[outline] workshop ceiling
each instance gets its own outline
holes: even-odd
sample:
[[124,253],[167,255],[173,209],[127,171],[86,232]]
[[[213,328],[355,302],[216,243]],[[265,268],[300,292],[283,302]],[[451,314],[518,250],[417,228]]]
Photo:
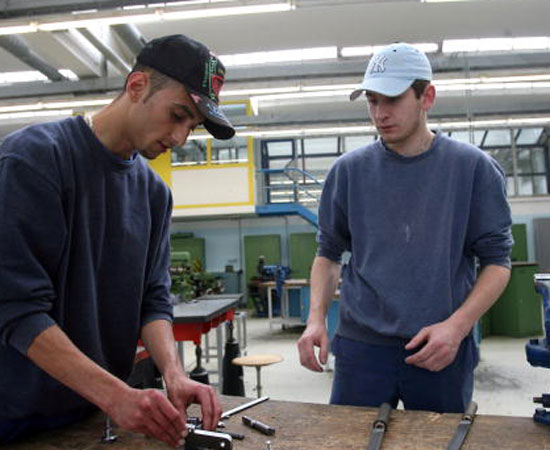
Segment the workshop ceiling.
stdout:
[[[550,0],[470,0],[470,1],[400,0],[188,0],[188,1],[145,2],[132,0],[0,0],[0,138],[21,125],[96,109],[114,97],[133,63],[133,58],[145,41],[167,34],[183,33],[204,42],[227,63],[227,81],[221,99],[229,103],[224,107],[237,125],[251,129],[302,126],[308,124],[358,124],[366,121],[366,105],[364,101],[349,102],[348,93],[362,78],[368,55],[350,56],[353,47],[385,45],[392,42],[435,43],[435,50],[428,54],[439,80],[463,80],[462,87],[437,86],[439,95],[432,117],[440,121],[504,118],[544,118],[550,116],[550,50],[547,44],[525,45],[526,39],[511,49],[502,41],[486,41],[486,39],[545,38],[549,41]],[[501,42],[502,47],[490,51],[465,51],[460,47],[444,52],[443,42],[459,39],[483,39],[481,45]],[[301,60],[295,56],[300,49],[316,49],[316,56]],[[43,77],[40,80],[21,82],[32,71]],[[281,11],[249,13],[252,6]],[[256,53],[251,62],[239,65],[247,53]],[[281,51],[294,51],[286,61]],[[243,102],[251,100],[253,115]]]

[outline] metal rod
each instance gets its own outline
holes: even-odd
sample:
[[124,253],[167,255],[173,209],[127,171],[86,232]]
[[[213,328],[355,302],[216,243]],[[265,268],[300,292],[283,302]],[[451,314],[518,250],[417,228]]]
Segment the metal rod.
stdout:
[[221,420],[224,420],[237,413],[252,407],[269,400],[269,397],[265,396],[267,397],[262,397],[257,399],[241,405],[223,413],[222,412]]

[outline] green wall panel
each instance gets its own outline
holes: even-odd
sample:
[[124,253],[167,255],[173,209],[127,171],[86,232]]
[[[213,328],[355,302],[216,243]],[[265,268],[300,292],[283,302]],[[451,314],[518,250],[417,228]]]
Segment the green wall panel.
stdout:
[[490,330],[491,334],[515,337],[520,337],[533,336],[542,334],[542,309],[540,296],[535,292],[533,278],[538,269],[537,264],[513,263],[511,278],[507,287],[499,299],[491,309],[490,314],[491,321]]
[[290,258],[291,278],[298,279],[309,279],[310,277],[311,267],[317,250],[316,233],[294,233],[290,235]]
[[259,256],[262,255],[265,257],[265,265],[272,265],[281,264],[281,237],[278,235],[258,235],[244,236],[245,280],[248,282],[251,278],[257,274],[257,268]]
[[205,253],[205,239],[203,238],[190,237],[186,234],[180,236],[177,234],[173,234],[171,237],[171,250],[173,253],[184,252],[189,252],[191,261],[192,264],[197,258],[201,263],[202,269],[204,270],[206,266]]

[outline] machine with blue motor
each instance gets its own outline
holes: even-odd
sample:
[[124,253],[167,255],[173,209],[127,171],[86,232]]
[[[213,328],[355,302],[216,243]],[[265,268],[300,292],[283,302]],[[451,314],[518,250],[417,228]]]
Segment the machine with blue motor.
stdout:
[[[545,337],[538,339],[531,339],[526,345],[526,352],[527,360],[532,366],[550,368],[550,273],[535,274],[534,278],[535,288],[538,293],[542,296],[544,316],[544,327]],[[550,410],[545,408],[550,408],[550,393],[544,393],[539,397],[534,397],[533,401],[543,406],[537,408],[533,417],[535,421],[550,425]]]
[[263,282],[274,281],[275,285],[276,294],[273,305],[273,315],[280,315],[282,293],[283,295],[283,286],[291,271],[290,267],[281,265],[266,265],[264,256],[259,256],[256,276],[252,278],[251,282],[248,287],[250,296],[259,299],[255,303],[256,313],[258,317],[263,317],[267,316],[267,303],[266,294],[259,292],[262,290],[258,288],[258,284]]

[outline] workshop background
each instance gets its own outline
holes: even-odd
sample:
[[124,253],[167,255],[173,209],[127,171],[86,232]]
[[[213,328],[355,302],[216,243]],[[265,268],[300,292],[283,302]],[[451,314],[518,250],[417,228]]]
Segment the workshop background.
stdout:
[[[183,148],[175,148],[151,164],[173,191],[172,264],[174,302],[184,302],[205,294],[242,294],[240,323],[248,332],[239,331],[242,352],[281,354],[285,360],[261,371],[265,394],[276,399],[327,403],[332,373],[315,374],[299,367],[295,343],[305,322],[309,301],[308,276],[316,246],[317,203],[327,170],[338,156],[376,139],[376,132],[367,118],[366,102],[349,102],[349,93],[362,79],[367,60],[377,47],[401,40],[420,46],[429,56],[436,76],[437,102],[430,115],[432,127],[458,139],[474,143],[497,159],[506,173],[508,193],[514,224],[513,276],[510,285],[497,304],[483,317],[475,331],[482,352],[474,396],[482,413],[529,416],[534,412],[533,396],[540,395],[548,385],[549,373],[528,363],[524,348],[529,338],[544,335],[542,297],[535,289],[533,275],[550,271],[550,34],[548,30],[549,0],[363,0],[249,0],[200,0],[149,2],[137,0],[1,0],[0,9],[0,139],[21,126],[99,110],[117,95],[139,49],[150,39],[171,33],[184,33],[207,44],[227,66],[227,79],[221,94],[222,108],[238,129],[231,141],[216,141],[198,129]],[[255,374],[244,368],[246,394],[254,397]],[[185,367],[193,368],[195,347],[185,344]],[[333,333],[337,320],[337,298],[329,315],[329,330]],[[204,366],[214,371],[207,348]],[[284,288],[284,280],[300,280],[291,288]],[[272,318],[268,310],[268,290],[272,297]]]

